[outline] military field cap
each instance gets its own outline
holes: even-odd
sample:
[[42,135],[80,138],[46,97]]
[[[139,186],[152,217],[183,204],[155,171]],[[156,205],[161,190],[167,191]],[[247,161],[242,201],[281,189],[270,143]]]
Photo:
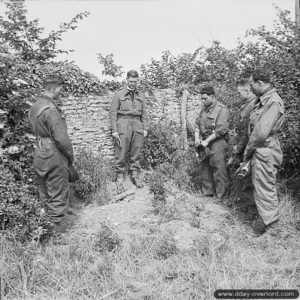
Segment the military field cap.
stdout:
[[49,74],[44,77],[43,82],[44,85],[51,84],[63,85],[64,82],[62,77],[56,74]]

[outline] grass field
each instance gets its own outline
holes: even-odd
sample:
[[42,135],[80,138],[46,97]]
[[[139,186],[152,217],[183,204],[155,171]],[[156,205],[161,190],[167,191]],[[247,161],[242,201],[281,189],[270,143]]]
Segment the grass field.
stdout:
[[[124,219],[118,223],[130,224],[134,230],[130,232],[121,224],[117,227],[112,223],[99,218],[96,213],[89,215],[85,213],[85,217],[90,223],[79,222],[65,237],[66,245],[55,245],[50,242],[44,246],[33,242],[23,245],[6,236],[1,236],[1,259],[0,263],[1,277],[1,299],[160,299],[214,299],[214,290],[219,289],[241,289],[245,288],[260,289],[300,289],[300,235],[294,228],[292,203],[288,194],[281,195],[281,226],[279,235],[275,237],[264,235],[256,238],[251,234],[246,216],[241,213],[229,209],[208,199],[178,189],[170,185],[164,209],[159,213],[149,210],[154,200],[147,188],[138,191],[136,196],[140,202],[115,203],[104,215],[108,218],[114,213],[117,221],[120,210],[130,219],[132,211],[141,203],[147,203],[148,207],[140,218],[141,211],[137,211],[137,218],[129,223]],[[94,212],[99,208],[91,206],[86,211]],[[89,234],[83,227],[91,227],[93,233]]]

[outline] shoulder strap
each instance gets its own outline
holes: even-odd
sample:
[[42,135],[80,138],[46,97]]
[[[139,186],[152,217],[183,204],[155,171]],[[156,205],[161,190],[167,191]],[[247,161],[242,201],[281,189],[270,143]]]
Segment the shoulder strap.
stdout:
[[36,125],[37,119],[41,114],[44,111],[49,108],[55,108],[54,104],[43,102],[39,104],[41,105],[34,105],[29,111],[28,116],[31,124],[37,136],[38,136],[37,131]]

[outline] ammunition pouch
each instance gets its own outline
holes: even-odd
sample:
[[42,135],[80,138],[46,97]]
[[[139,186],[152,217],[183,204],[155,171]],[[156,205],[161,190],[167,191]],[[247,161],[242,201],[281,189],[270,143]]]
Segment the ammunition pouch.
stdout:
[[37,156],[38,156],[44,159],[49,158],[54,155],[55,146],[54,142],[50,139],[52,138],[43,138],[39,136],[37,136],[36,143],[36,150]]

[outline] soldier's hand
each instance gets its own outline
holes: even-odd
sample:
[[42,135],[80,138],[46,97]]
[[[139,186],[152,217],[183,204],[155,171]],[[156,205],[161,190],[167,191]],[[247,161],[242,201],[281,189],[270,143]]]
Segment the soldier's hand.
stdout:
[[119,139],[120,138],[118,132],[114,132],[113,131],[112,136],[114,139]]
[[119,132],[113,132],[112,135],[119,147],[122,147],[122,145],[120,137],[118,133]]
[[204,148],[206,148],[208,146],[208,142],[206,140],[202,140],[201,143]]
[[195,146],[198,147],[201,143],[200,139],[198,138],[199,139],[195,138]]
[[234,154],[235,154],[239,153],[237,151],[237,145],[235,145],[232,150],[233,155]]
[[147,137],[148,134],[147,130],[144,130],[144,137]]
[[231,156],[228,161],[226,165],[229,166],[231,166],[233,164],[235,157],[236,156]]

